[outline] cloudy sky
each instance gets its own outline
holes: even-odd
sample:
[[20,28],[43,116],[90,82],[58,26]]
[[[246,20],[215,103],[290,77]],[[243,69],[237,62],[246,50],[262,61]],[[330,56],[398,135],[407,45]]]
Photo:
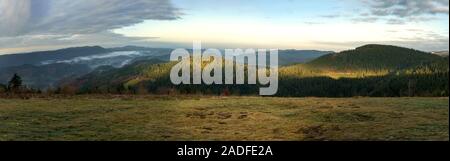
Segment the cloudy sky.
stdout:
[[0,54],[55,49],[67,47],[91,45],[100,45],[106,47],[130,45],[136,45],[154,47],[187,47],[192,46],[192,41],[202,41],[205,47],[230,48],[248,48],[313,49],[341,51],[369,43],[377,43],[397,45],[429,51],[448,50],[449,38],[449,0],[443,0],[94,0],[0,0]]

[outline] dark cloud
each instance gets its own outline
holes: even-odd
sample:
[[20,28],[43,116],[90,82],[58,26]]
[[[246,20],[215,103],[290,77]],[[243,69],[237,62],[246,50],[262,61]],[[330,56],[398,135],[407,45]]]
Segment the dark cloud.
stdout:
[[366,0],[371,8],[371,14],[377,16],[390,16],[403,17],[401,18],[408,17],[413,17],[427,15],[445,14],[449,14],[449,0]]
[[427,21],[436,20],[436,16],[440,14],[443,15],[449,15],[449,0],[365,0],[363,1],[366,5],[367,3],[368,11],[361,13],[355,18],[353,18],[353,22],[375,22],[374,19],[382,21],[392,25],[400,25],[405,24],[409,22],[423,22]]
[[89,34],[96,33],[131,25],[142,22],[145,20],[173,20],[179,18],[179,14],[178,9],[173,6],[169,0],[0,0],[0,32],[0,36],[14,36],[38,34]]

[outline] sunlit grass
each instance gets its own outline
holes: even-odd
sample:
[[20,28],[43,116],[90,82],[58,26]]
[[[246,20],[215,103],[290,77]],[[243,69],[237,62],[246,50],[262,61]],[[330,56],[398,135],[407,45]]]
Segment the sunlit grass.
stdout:
[[322,98],[281,98],[259,97],[217,97],[183,96],[172,97],[140,96],[78,96],[62,99],[32,99],[28,100],[0,99],[0,140],[449,140],[449,107],[448,98],[344,98],[340,99]]

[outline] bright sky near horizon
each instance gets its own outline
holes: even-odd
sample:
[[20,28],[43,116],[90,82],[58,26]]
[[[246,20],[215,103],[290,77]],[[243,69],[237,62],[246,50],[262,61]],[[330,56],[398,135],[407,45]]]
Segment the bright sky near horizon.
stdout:
[[204,47],[227,48],[267,48],[332,50],[337,51],[349,49],[369,43],[375,43],[396,45],[428,51],[448,50],[449,36],[449,0],[171,0],[100,0],[96,1],[80,0],[75,2],[68,0],[0,0],[0,54],[53,49],[73,46],[94,45],[101,45],[107,47],[130,45],[157,47],[192,47],[192,41],[202,41]]

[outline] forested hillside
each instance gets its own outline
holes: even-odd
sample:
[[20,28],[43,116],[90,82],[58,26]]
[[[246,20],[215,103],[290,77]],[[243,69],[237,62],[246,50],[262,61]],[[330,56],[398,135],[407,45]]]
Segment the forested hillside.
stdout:
[[[334,54],[326,55],[315,60],[310,63],[293,65],[280,68],[279,87],[278,96],[309,96],[332,97],[371,96],[448,96],[448,74],[449,70],[448,63],[448,57],[442,57],[419,51],[392,46],[374,45],[368,45],[353,50]],[[175,86],[170,82],[169,75],[170,69],[176,63],[163,63],[155,60],[137,62],[119,69],[99,69],[90,74],[63,85],[62,87],[76,90],[76,93],[116,93],[121,94],[125,93],[136,94],[150,93],[159,94],[197,94],[220,95],[258,95],[259,85],[216,85],[212,86],[202,85],[183,85]]]
[[331,54],[321,57],[307,64],[315,68],[320,68],[329,70],[346,71],[352,72],[355,71],[393,71],[416,67],[422,65],[444,60],[440,56],[412,49],[404,48],[395,46],[383,45],[376,45],[372,44],[359,47],[353,50],[344,51],[339,53]]

